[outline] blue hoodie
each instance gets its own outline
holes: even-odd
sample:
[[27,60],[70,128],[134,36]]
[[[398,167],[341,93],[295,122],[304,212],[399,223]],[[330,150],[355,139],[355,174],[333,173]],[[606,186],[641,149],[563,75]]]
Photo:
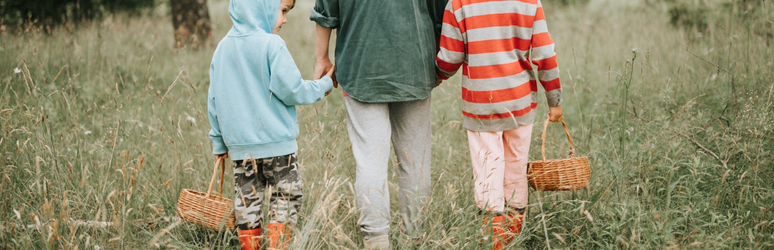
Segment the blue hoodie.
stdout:
[[239,160],[253,158],[265,158],[292,154],[298,150],[296,140],[299,130],[295,105],[311,104],[323,98],[325,93],[332,89],[332,80],[328,76],[316,81],[304,81],[283,40],[278,36],[271,33],[279,13],[280,0],[230,0],[229,13],[234,24],[232,28],[219,44],[213,56],[210,68],[210,83],[208,95],[208,115],[211,127],[209,136],[213,143],[213,154],[222,154],[228,152],[232,160]]

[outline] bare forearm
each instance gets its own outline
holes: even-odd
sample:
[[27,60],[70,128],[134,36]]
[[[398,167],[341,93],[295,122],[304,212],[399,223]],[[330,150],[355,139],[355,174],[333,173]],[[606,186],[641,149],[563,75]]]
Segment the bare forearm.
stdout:
[[316,26],[316,36],[315,57],[318,62],[329,61],[329,52],[328,54],[331,33],[332,29],[321,26],[318,23]]

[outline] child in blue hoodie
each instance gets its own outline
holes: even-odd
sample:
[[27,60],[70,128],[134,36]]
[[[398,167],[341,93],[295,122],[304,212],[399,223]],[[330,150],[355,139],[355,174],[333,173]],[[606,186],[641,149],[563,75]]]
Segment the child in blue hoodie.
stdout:
[[[296,153],[298,149],[296,140],[299,130],[295,105],[311,104],[322,99],[335,85],[332,79],[333,69],[327,72],[327,76],[315,81],[307,81],[303,79],[282,38],[276,34],[287,21],[285,15],[295,5],[295,0],[230,0],[229,13],[234,25],[218,46],[214,54],[210,68],[210,84],[208,96],[208,114],[211,127],[209,136],[213,143],[213,153],[220,159],[230,156],[234,162],[233,166],[235,178],[235,215],[242,249],[258,249],[260,245],[260,235],[263,228],[268,248],[287,248],[289,241],[288,226],[296,221],[298,211],[303,201],[303,183],[298,168]],[[269,199],[270,207],[264,222],[262,206],[265,199]],[[266,196],[265,190],[271,190]]]

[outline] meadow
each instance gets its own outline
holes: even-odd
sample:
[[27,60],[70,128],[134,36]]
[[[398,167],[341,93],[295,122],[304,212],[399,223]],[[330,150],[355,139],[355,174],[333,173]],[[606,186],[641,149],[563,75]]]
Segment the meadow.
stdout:
[[[564,91],[564,114],[578,154],[589,157],[593,169],[589,188],[571,192],[531,192],[524,231],[508,246],[513,249],[774,249],[774,31],[774,3],[767,1],[612,0],[544,1],[550,31],[556,43]],[[163,5],[140,16],[116,15],[99,20],[55,27],[30,27],[0,30],[0,167],[0,249],[233,249],[238,245],[235,231],[212,231],[176,219],[176,204],[181,188],[206,189],[213,165],[206,101],[209,63],[216,43],[231,27],[226,0],[209,0],[213,24],[213,47],[196,51],[173,48],[172,23]],[[362,249],[362,236],[357,225],[359,215],[353,193],[354,163],[346,130],[344,103],[339,89],[320,102],[299,108],[299,155],[305,182],[306,201],[292,239],[293,249]],[[415,249],[484,249],[489,246],[479,241],[480,222],[472,194],[472,175],[465,131],[461,126],[460,80],[457,76],[433,91],[433,139],[432,194],[421,245]],[[298,0],[281,33],[304,76],[311,79],[314,63],[314,23],[307,20],[314,1]],[[564,158],[569,148],[559,125],[549,124],[548,158]],[[399,228],[395,182],[392,183],[392,244],[406,250],[412,248]],[[539,159],[542,126],[535,126],[529,159]],[[540,101],[536,123],[542,123],[547,112],[544,99]],[[225,178],[225,197],[233,197],[233,179]]]

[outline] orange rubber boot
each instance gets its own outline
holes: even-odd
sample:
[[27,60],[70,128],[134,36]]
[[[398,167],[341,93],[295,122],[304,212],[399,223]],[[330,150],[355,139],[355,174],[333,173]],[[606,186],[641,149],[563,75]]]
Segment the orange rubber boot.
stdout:
[[260,244],[261,228],[249,230],[238,230],[240,244],[242,250],[259,250],[261,246]]
[[290,242],[290,237],[289,231],[289,227],[284,224],[280,223],[269,223],[266,227],[266,237],[268,241],[267,244],[268,249],[288,249]]
[[508,224],[508,229],[514,236],[519,234],[521,232],[523,221],[524,215],[525,214],[514,211],[509,211],[507,220]]
[[486,216],[483,222],[483,226],[486,227],[490,226],[491,221],[491,233],[487,233],[493,242],[493,250],[503,250],[503,245],[508,243],[507,239],[508,235],[507,230],[505,226],[505,216],[499,215],[501,216],[497,216],[489,217],[491,216]]

